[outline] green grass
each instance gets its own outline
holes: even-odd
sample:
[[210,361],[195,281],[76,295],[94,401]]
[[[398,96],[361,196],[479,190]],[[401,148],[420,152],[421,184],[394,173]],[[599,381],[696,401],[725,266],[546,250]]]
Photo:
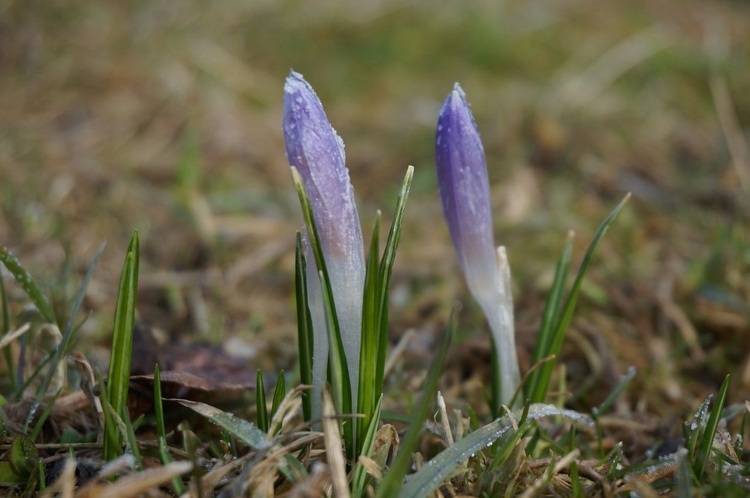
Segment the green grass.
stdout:
[[[132,237],[126,254],[125,261],[122,271],[117,302],[107,385],[108,395],[107,403],[111,406],[113,412],[110,417],[105,417],[105,424],[104,431],[106,435],[104,446],[104,458],[110,460],[122,453],[122,432],[114,421],[118,417],[124,418],[128,427],[127,403],[131,372],[130,368],[132,356],[133,334],[138,285],[139,265],[139,240],[137,230]],[[137,447],[133,446],[136,452]]]
[[[161,470],[187,461],[202,464],[158,481],[180,493],[201,482],[207,495],[248,495],[254,490],[321,495],[327,487],[315,469],[327,461],[311,415],[304,358],[309,355],[309,316],[296,305],[292,237],[301,219],[289,185],[280,128],[281,86],[290,66],[302,72],[314,85],[343,140],[365,227],[375,228],[378,209],[383,209],[380,230],[396,202],[405,165],[416,166],[390,286],[389,319],[379,321],[377,366],[409,330],[414,330],[392,369],[377,380],[366,405],[373,415],[351,433],[360,449],[346,452],[353,495],[377,494],[390,471],[354,457],[384,451],[391,423],[401,435],[420,431],[406,492],[419,497],[436,485],[444,495],[516,496],[535,488],[540,495],[579,496],[667,494],[673,496],[745,496],[748,460],[745,372],[749,316],[748,204],[737,174],[734,137],[747,138],[750,77],[750,14],[743,2],[639,1],[608,5],[586,0],[544,6],[518,0],[453,6],[390,0],[373,6],[230,2],[216,5],[187,0],[179,5],[72,2],[60,5],[16,1],[1,7],[0,100],[5,117],[0,125],[0,284],[2,337],[30,325],[0,353],[1,495],[32,496],[57,484],[43,472],[70,455],[104,457],[98,417],[104,416],[114,466],[130,460],[116,455],[130,448],[162,462]],[[518,344],[524,373],[536,365],[519,398],[546,401],[595,421],[591,431],[562,416],[491,419],[481,385],[489,380],[485,323],[462,285],[438,207],[432,161],[435,117],[441,99],[457,79],[470,94],[488,158],[497,241],[506,246],[513,269]],[[133,406],[134,427],[107,407],[127,393],[128,368],[119,367],[115,392],[102,380],[90,391],[104,406],[64,414],[58,409],[80,394],[81,366],[65,358],[81,351],[104,380],[114,331],[130,328],[122,318],[114,321],[123,256],[134,228],[141,238],[138,318],[172,344],[189,345],[208,325],[217,345],[240,338],[258,353],[246,361],[248,373],[287,371],[286,384],[264,394],[270,434],[258,430],[255,391],[228,400],[222,392],[200,405],[163,400]],[[456,299],[466,302],[442,381],[453,445],[431,415],[414,420],[447,307]],[[596,248],[595,259],[582,259],[601,222],[628,190],[634,196]],[[510,423],[506,436],[466,457],[463,447]],[[709,81],[723,77],[731,101],[719,107]],[[641,59],[629,67],[613,48],[620,46]],[[115,483],[144,475],[125,465]],[[580,286],[567,276],[589,265]],[[56,343],[48,345],[48,324],[57,327]],[[297,303],[304,302],[305,280],[297,283]],[[120,341],[113,356],[126,356],[127,341]],[[343,415],[335,421],[346,430],[354,420]],[[103,240],[108,251],[90,257]],[[393,455],[376,460],[393,468]],[[301,329],[299,350],[291,345]]]

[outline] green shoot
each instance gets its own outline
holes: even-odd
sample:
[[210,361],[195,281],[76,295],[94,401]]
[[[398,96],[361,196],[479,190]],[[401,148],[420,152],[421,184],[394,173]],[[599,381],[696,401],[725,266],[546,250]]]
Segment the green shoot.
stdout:
[[67,353],[72,343],[72,339],[73,335],[77,329],[74,325],[74,320],[83,302],[88,285],[93,275],[94,270],[104,249],[104,244],[102,244],[95,255],[87,270],[76,298],[65,328],[62,334],[62,339],[51,358],[49,368],[38,389],[35,398],[25,422],[24,428],[24,432],[26,432],[53,378],[57,371],[59,363]]
[[[558,355],[561,349],[569,325],[571,321],[583,279],[592,261],[599,244],[610,226],[630,198],[629,193],[605,219],[599,227],[585,255],[582,263],[564,306],[559,308],[559,292],[564,283],[564,279],[561,275],[568,265],[569,258],[566,254],[568,247],[564,250],[557,267],[556,276],[551,295],[545,308],[545,320],[542,325],[552,331],[543,337],[538,346],[539,351],[535,351],[533,359],[538,360],[551,354]],[[546,396],[553,371],[556,364],[556,359],[545,363],[531,375],[528,393],[529,398],[535,403],[542,402]],[[551,313],[551,319],[546,318],[547,313]]]
[[[313,338],[312,321],[308,304],[306,270],[306,264],[302,242],[301,235],[298,231],[296,235],[295,264],[295,286],[296,300],[300,379],[303,385],[313,385],[312,375],[313,365]],[[311,393],[308,389],[302,393],[302,402],[304,419],[309,422],[312,417],[312,404]]]
[[720,389],[716,400],[712,408],[706,427],[704,428],[700,444],[694,465],[694,474],[699,483],[702,478],[706,465],[709,461],[713,445],[714,440],[721,416],[722,411],[726,401],[730,377],[728,374],[724,380]]
[[8,248],[0,243],[0,261],[8,270],[13,276],[16,281],[39,311],[46,322],[58,325],[57,318],[51,305],[39,286]]
[[[160,459],[162,464],[166,465],[172,462],[172,457],[169,450],[166,439],[166,432],[162,399],[162,394],[160,376],[160,369],[157,363],[154,369],[154,406]],[[185,490],[183,482],[178,476],[172,479],[172,484],[177,494],[182,495]]]
[[[4,280],[1,272],[0,275],[0,307],[2,315],[2,324],[0,330],[0,337],[6,337],[10,332],[10,314]],[[10,386],[17,387],[15,375],[15,362],[14,362],[11,349],[6,347],[3,350],[6,366],[6,371],[8,375],[8,379]]]
[[284,370],[281,370],[277,379],[274,391],[272,402],[272,407],[270,415],[269,420],[273,418],[276,414],[284,399],[286,394],[286,386],[285,381]]
[[259,429],[264,432],[268,432],[268,416],[263,375],[260,369],[258,368],[256,378],[256,421]]
[[[115,314],[114,329],[109,369],[108,382],[109,400],[116,414],[121,417],[127,408],[127,400],[130,378],[130,367],[132,352],[132,345],[138,282],[139,258],[139,245],[138,234],[136,230],[131,238],[122,272]],[[115,442],[105,437],[105,459],[109,459],[117,453],[110,446]],[[119,435],[116,440],[120,439]]]

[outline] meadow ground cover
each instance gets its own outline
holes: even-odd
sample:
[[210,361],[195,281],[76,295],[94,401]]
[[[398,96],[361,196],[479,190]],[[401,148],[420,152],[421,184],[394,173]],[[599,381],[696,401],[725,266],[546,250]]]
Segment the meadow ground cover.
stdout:
[[[747,487],[747,447],[744,442],[749,380],[747,190],[750,183],[749,137],[750,13],[742,2],[502,2],[435,7],[429,2],[385,1],[358,7],[337,2],[108,3],[5,2],[0,11],[0,243],[17,257],[20,266],[3,250],[3,482],[8,493],[33,495],[56,480],[64,488],[73,475],[119,475],[108,484],[93,479],[80,495],[137,493],[243,494],[347,493],[415,496],[463,494],[676,495],[743,496]],[[305,74],[344,141],[367,253],[378,210],[382,210],[380,244],[385,244],[408,165],[414,166],[390,288],[381,400],[368,397],[369,422],[347,436],[353,420],[329,416],[341,407],[335,389],[321,403],[322,425],[305,426],[299,382],[295,269],[295,234],[302,224],[282,134],[284,83],[291,66]],[[467,93],[485,148],[495,243],[504,245],[510,262],[520,371],[529,386],[550,375],[542,400],[495,421],[489,409],[492,349],[483,309],[470,299],[442,212],[433,152],[438,112],[456,80]],[[561,253],[570,257],[566,297],[598,227],[628,191],[633,195],[601,242],[579,289],[577,306],[554,366],[535,351]],[[99,375],[109,369],[121,380],[104,390]],[[419,455],[395,451],[396,434]],[[400,476],[421,469],[402,490]],[[422,396],[432,386],[440,388],[441,398]],[[353,459],[364,446],[372,448],[366,459]],[[456,299],[465,306],[449,320]],[[125,335],[137,323],[133,345]],[[34,279],[19,278],[22,266]]]

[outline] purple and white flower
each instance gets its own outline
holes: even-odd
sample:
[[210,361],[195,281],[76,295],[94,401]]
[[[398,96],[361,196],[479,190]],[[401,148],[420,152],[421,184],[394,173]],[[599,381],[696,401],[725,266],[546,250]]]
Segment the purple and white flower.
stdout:
[[457,255],[469,289],[484,311],[492,331],[496,357],[499,363],[501,378],[501,399],[503,404],[509,403],[520,381],[515,345],[510,273],[504,247],[495,249],[489,187],[485,156],[479,132],[465,94],[457,82],[445,101],[438,117],[435,148],[436,162],[440,193],[445,216]]
[[[365,277],[365,264],[362,234],[352,186],[345,163],[344,143],[329,122],[319,98],[301,74],[291,71],[284,88],[283,128],[287,157],[291,166],[298,170],[309,198],[331,285],[351,382],[354,407],[356,405],[361,337],[362,303]],[[313,325],[314,346],[313,357],[313,378],[316,386],[321,386],[326,380],[327,365],[329,352],[327,331],[317,267],[309,249],[307,260],[308,276],[307,281]],[[319,417],[319,396],[314,396],[314,410]]]

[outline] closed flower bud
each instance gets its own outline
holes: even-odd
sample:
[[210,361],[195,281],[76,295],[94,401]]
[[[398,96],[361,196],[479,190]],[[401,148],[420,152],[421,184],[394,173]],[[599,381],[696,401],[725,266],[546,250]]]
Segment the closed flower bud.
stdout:
[[439,116],[436,135],[435,154],[440,193],[445,216],[457,255],[469,289],[482,308],[492,329],[495,354],[499,364],[502,382],[502,402],[507,405],[520,381],[515,346],[509,267],[506,259],[500,266],[493,238],[493,227],[486,162],[480,135],[463,90],[456,84],[444,103]]
[[[344,144],[329,122],[319,99],[312,88],[299,73],[292,71],[287,78],[284,91],[283,130],[289,164],[298,170],[309,198],[330,281],[352,386],[357,386],[361,337],[362,304],[365,273],[363,240],[353,190],[345,163]],[[321,309],[312,309],[314,342],[313,363],[313,377],[318,387],[325,382],[328,357],[328,339],[315,260],[308,256],[308,283],[311,305]],[[356,407],[356,388],[353,393]]]

